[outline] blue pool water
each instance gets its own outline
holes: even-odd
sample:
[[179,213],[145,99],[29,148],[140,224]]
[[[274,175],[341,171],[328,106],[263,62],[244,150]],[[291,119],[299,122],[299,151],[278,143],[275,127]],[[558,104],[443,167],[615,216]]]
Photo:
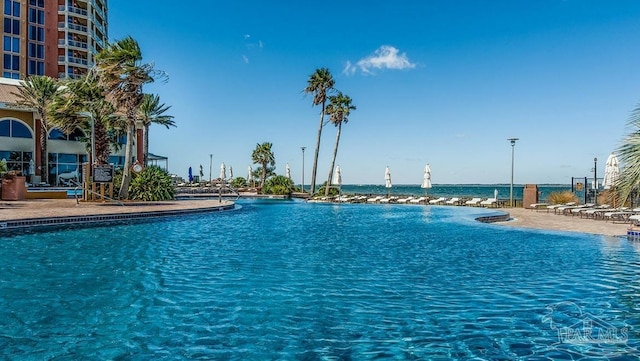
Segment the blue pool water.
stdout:
[[475,222],[474,218],[488,210],[462,207],[432,207],[401,205],[311,204],[294,201],[241,200],[239,210],[133,224],[0,237],[0,358],[43,359],[195,359],[251,360],[474,359],[479,360],[638,359],[640,318],[640,246],[621,239],[553,232],[528,231]]

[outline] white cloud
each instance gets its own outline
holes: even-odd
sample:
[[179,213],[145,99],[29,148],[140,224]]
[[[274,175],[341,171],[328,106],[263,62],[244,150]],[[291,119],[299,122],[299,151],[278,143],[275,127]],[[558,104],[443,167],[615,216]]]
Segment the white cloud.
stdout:
[[242,55],[243,60],[245,64],[248,64],[249,63],[249,59],[246,55]]
[[398,49],[392,46],[384,45],[375,50],[373,54],[359,60],[355,65],[348,61],[346,63],[343,73],[349,75],[354,75],[359,69],[362,73],[369,74],[373,74],[373,71],[377,69],[391,69],[395,70],[410,69],[414,68],[416,64],[411,62],[405,53],[400,53]]

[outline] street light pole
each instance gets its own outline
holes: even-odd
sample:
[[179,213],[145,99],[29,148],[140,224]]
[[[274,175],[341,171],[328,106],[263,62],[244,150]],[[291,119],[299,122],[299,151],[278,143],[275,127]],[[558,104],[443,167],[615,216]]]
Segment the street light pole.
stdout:
[[593,182],[594,190],[594,204],[597,205],[597,190],[598,186],[597,173],[597,159],[598,158],[594,157],[594,169],[593,167],[594,173],[594,184]]
[[302,190],[303,194],[305,192],[304,187],[304,154],[306,147],[302,146],[301,148],[302,152],[302,180],[301,187],[302,185]]
[[211,185],[212,177],[212,158],[213,154],[209,154],[210,156],[210,160],[209,177],[209,181]]
[[514,150],[517,139],[518,140],[520,139],[516,138],[508,138],[512,147],[511,158],[511,173],[510,194],[510,207],[514,208],[513,193],[514,173]]

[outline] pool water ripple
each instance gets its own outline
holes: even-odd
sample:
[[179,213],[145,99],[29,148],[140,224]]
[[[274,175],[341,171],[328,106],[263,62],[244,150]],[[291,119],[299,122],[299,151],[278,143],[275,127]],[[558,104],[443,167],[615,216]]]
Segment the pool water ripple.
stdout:
[[[37,359],[69,358],[200,359],[259,360],[268,359],[476,359],[480,360],[613,358],[638,359],[640,316],[639,247],[625,240],[574,234],[513,229],[478,223],[473,219],[487,210],[458,207],[443,207],[355,205],[315,205],[299,202],[243,201],[241,210],[101,228],[77,229],[10,237],[0,243],[0,339],[1,356]],[[560,343],[557,325],[571,326],[583,314],[628,332],[628,340],[613,345]]]

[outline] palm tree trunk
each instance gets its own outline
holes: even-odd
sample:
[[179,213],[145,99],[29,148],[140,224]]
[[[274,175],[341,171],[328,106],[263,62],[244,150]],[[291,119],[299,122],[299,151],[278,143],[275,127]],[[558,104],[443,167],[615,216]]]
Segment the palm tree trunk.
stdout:
[[148,136],[150,126],[148,125],[150,124],[145,124],[144,131],[143,155],[143,166],[146,167],[148,166],[148,156],[149,152],[148,148],[149,142],[149,134]]
[[339,143],[341,132],[341,127],[342,123],[341,121],[338,125],[338,126],[335,145],[331,164],[329,172],[329,175],[325,189],[325,196],[328,196],[329,194],[330,185],[332,184],[332,179],[335,163],[335,162],[337,155]]
[[40,119],[41,132],[40,133],[40,138],[41,154],[40,153],[41,160],[41,172],[40,170],[41,182],[49,183],[48,157],[47,143],[48,139],[48,132],[45,123],[44,119]]
[[267,162],[263,162],[262,165],[261,183],[261,188],[264,188],[265,183],[266,179],[267,169],[266,170],[267,164]]
[[130,183],[131,179],[131,175],[132,157],[133,150],[134,124],[130,122],[127,125],[127,139],[125,147],[125,160],[123,172],[123,176],[121,186],[119,192],[119,199],[128,199],[128,190]]
[[320,147],[321,137],[325,111],[325,103],[323,103],[320,118],[319,128],[318,130],[317,141],[314,156],[314,161],[312,170],[311,181],[311,195],[315,194],[316,176],[318,159]]

